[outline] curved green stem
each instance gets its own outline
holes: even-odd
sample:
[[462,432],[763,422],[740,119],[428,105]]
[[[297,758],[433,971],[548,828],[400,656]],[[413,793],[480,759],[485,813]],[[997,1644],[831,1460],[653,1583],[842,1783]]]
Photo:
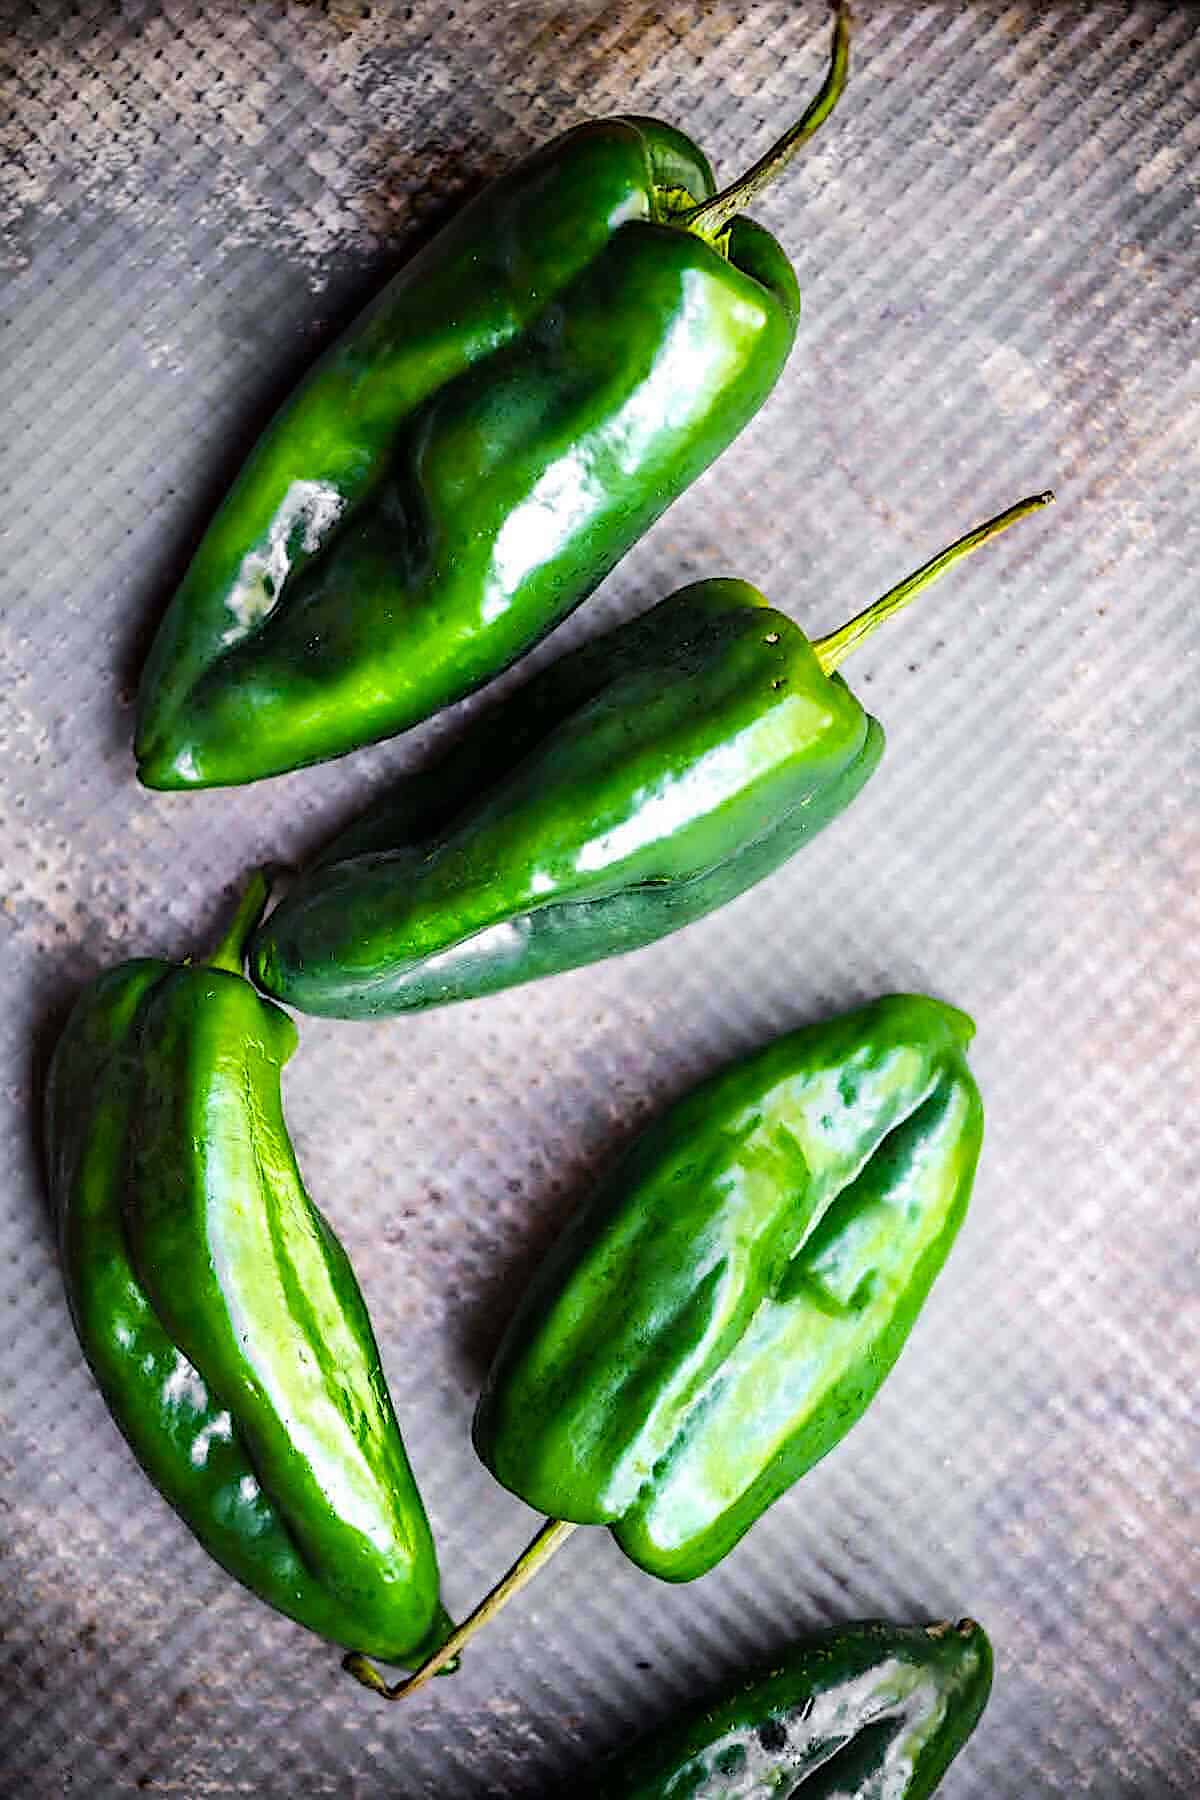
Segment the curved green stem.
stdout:
[[848,71],[851,16],[847,0],[836,0],[830,67],[821,89],[800,119],[742,176],[712,197],[676,215],[674,222],[711,241],[717,238],[736,214],[746,209],[764,188],[774,181],[798,151],[831,114],[845,86]]
[[961,558],[971,553],[1021,519],[1053,502],[1054,493],[1047,491],[1022,500],[953,543],[835,631],[811,642],[823,672],[830,674],[887,619],[904,608],[923,590]]
[[402,1699],[419,1689],[453,1659],[478,1630],[489,1622],[537,1573],[577,1527],[571,1522],[551,1519],[547,1521],[507,1573],[433,1654],[405,1679],[390,1687],[371,1662],[359,1653],[351,1653],[343,1660],[343,1667],[364,1685],[390,1700]]
[[265,910],[271,887],[271,870],[265,867],[256,871],[249,883],[227,931],[212,954],[206,960],[206,966],[238,974],[242,973],[247,942]]

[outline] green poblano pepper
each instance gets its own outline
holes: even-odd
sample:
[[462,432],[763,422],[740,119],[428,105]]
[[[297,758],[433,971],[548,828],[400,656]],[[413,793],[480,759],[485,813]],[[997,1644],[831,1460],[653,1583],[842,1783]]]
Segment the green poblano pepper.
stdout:
[[263,879],[255,881],[228,937],[210,961],[181,966],[150,959],[129,962],[100,975],[77,1001],[51,1061],[46,1102],[47,1161],[67,1292],[79,1339],[111,1412],[151,1480],[222,1567],[273,1606],[333,1642],[401,1662],[418,1660],[447,1633],[432,1537],[399,1433],[364,1302],[345,1252],[303,1189],[281,1109],[280,1070],[297,1043],[291,1019],[257,994],[240,973],[245,938],[267,895]]
[[768,1800],[785,1795],[794,1800],[928,1800],[977,1725],[990,1695],[993,1659],[986,1633],[973,1620],[902,1627],[873,1621],[837,1626],[785,1650],[763,1673],[742,1682],[694,1712],[573,1778],[564,1794],[585,1800]]
[[[836,1445],[865,1411],[899,1355],[965,1216],[982,1138],[984,1112],[964,1054],[974,1028],[966,1014],[925,996],[886,997],[833,1020],[791,1033],[695,1089],[639,1138],[565,1230],[523,1297],[489,1372],[473,1423],[476,1450],[492,1474],[549,1521],[511,1572],[446,1643],[449,1655],[519,1589],[578,1524],[607,1525],[626,1554],[645,1571],[669,1581],[693,1580],[721,1560],[769,1506]],[[439,1666],[436,1655],[408,1682],[385,1693],[408,1693]],[[352,1658],[351,1671],[371,1682],[370,1666]]]
[[854,799],[881,760],[884,733],[835,671],[848,652],[951,564],[1050,498],[1041,494],[1015,506],[953,544],[839,630],[814,642],[745,581],[703,580],[561,659],[472,726],[446,761],[402,780],[329,848],[257,932],[250,952],[253,975],[266,992],[306,1012],[356,1018],[403,1012],[480,995],[647,945],[721,906],[775,870]]
[[567,132],[487,188],[396,277],[335,344],[266,429],[206,533],[162,622],[142,678],[135,745],[140,780],[154,788],[239,784],[331,757],[407,728],[493,677],[579,604],[653,521],[734,439],[772,390],[793,344],[800,302],[795,273],[777,241],[739,212],[831,112],[846,78],[848,13],[839,5],[829,78],[803,118],[742,179],[718,195],[706,156],[679,131],[643,117],[594,121]]

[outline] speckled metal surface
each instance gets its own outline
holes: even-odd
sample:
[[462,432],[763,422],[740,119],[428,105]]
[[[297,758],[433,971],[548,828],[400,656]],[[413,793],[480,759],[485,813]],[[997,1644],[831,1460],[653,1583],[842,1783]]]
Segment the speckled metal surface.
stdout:
[[764,888],[660,947],[505,997],[372,1027],[307,1021],[284,1091],[303,1170],[357,1263],[442,1549],[448,1602],[462,1610],[512,1556],[536,1522],[474,1463],[466,1435],[474,1390],[518,1283],[598,1167],[669,1096],[767,1035],[881,989],[922,986],[972,1010],[990,1129],[970,1221],[901,1364],[866,1421],[711,1576],[678,1591],[650,1583],[598,1531],[580,1532],[449,1681],[392,1710],[342,1677],[334,1654],[230,1584],[147,1486],[106,1415],[72,1337],[44,1209],[36,1144],[38,1081],[65,1005],[95,969],[134,952],[181,954],[207,937],[251,863],[301,855],[387,775],[457,728],[454,713],[396,744],[237,793],[147,794],[132,779],[130,694],[148,634],[197,531],[276,398],[383,276],[464,194],[564,123],[604,110],[654,111],[693,130],[726,173],[752,158],[820,77],[828,17],[820,4],[277,4],[4,3],[2,45],[0,471],[0,1792],[16,1795],[529,1795],[812,1623],[846,1616],[977,1614],[999,1653],[993,1706],[942,1790],[953,1800],[1092,1794],[1114,1800],[1198,1793],[1196,1470],[1197,741],[1200,389],[1194,352],[1200,37],[1189,5],[859,3],[854,69],[843,109],[760,213],[795,253],[806,306],[790,369],[757,423],[538,656],[540,660],[697,575],[742,573],[814,631],[833,625],[946,540],[1024,492],[1055,485],[1060,505],[960,572],[868,647],[849,676],[887,725],[889,756],[855,809]]

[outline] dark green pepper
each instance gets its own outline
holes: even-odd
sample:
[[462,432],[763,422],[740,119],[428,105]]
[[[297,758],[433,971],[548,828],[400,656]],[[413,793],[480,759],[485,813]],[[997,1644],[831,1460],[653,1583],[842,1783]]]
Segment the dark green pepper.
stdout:
[[303,1188],[281,1110],[280,1071],[297,1042],[291,1019],[258,996],[240,972],[245,939],[267,896],[259,877],[221,948],[207,964],[132,961],[102,974],[77,1001],[51,1063],[46,1102],[47,1161],[67,1292],[81,1345],[114,1417],[149,1477],[219,1563],[267,1602],[324,1637],[396,1661],[416,1661],[446,1635],[433,1542],[400,1436],[364,1303],[345,1253]]
[[784,1794],[802,1800],[928,1800],[977,1725],[990,1695],[993,1659],[986,1633],[972,1619],[911,1627],[869,1621],[836,1627],[786,1650],[766,1671],[624,1752],[573,1778],[563,1793],[581,1800],[717,1800],[736,1794],[742,1800],[767,1800]]
[[1051,497],[1024,500],[945,550],[841,629],[815,643],[744,581],[699,582],[553,664],[467,732],[455,751],[435,768],[406,778],[330,847],[258,931],[251,950],[252,973],[268,993],[304,1011],[352,1018],[402,1012],[483,994],[647,945],[717,908],[772,872],[851,802],[879,763],[884,733],[834,671],[844,656],[948,566]]
[[830,113],[846,78],[848,14],[839,6],[830,76],[808,113],[744,178],[717,196],[705,155],[680,132],[640,117],[593,122],[570,131],[493,184],[394,279],[334,346],[266,429],[202,541],[158,632],[142,681],[135,747],[141,781],[159,789],[243,783],[337,755],[407,728],[492,678],[577,607],[660,513],[725,449],[762,404],[780,374],[794,339],[800,298],[791,264],[770,234],[738,213]]
[[[511,1572],[446,1643],[449,1655],[522,1586],[577,1524],[605,1524],[634,1563],[667,1581],[688,1581],[714,1567],[770,1505],[837,1444],[865,1410],[897,1359],[965,1215],[982,1136],[983,1108],[964,1053],[974,1029],[967,1015],[927,997],[886,997],[831,1021],[787,1035],[694,1090],[638,1139],[568,1226],[524,1295],[489,1372],[473,1423],[476,1450],[495,1478],[550,1520]],[[408,1682],[385,1693],[408,1693],[439,1666],[435,1656]],[[370,1681],[369,1667],[353,1659],[352,1672]]]

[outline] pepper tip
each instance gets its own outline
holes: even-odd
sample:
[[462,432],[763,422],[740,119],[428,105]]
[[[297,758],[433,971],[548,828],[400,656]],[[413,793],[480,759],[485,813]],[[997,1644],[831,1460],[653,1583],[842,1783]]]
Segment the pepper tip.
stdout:
[[207,785],[201,776],[192,751],[186,747],[173,751],[154,746],[135,743],[134,752],[136,777],[141,785],[154,791],[179,791]]

